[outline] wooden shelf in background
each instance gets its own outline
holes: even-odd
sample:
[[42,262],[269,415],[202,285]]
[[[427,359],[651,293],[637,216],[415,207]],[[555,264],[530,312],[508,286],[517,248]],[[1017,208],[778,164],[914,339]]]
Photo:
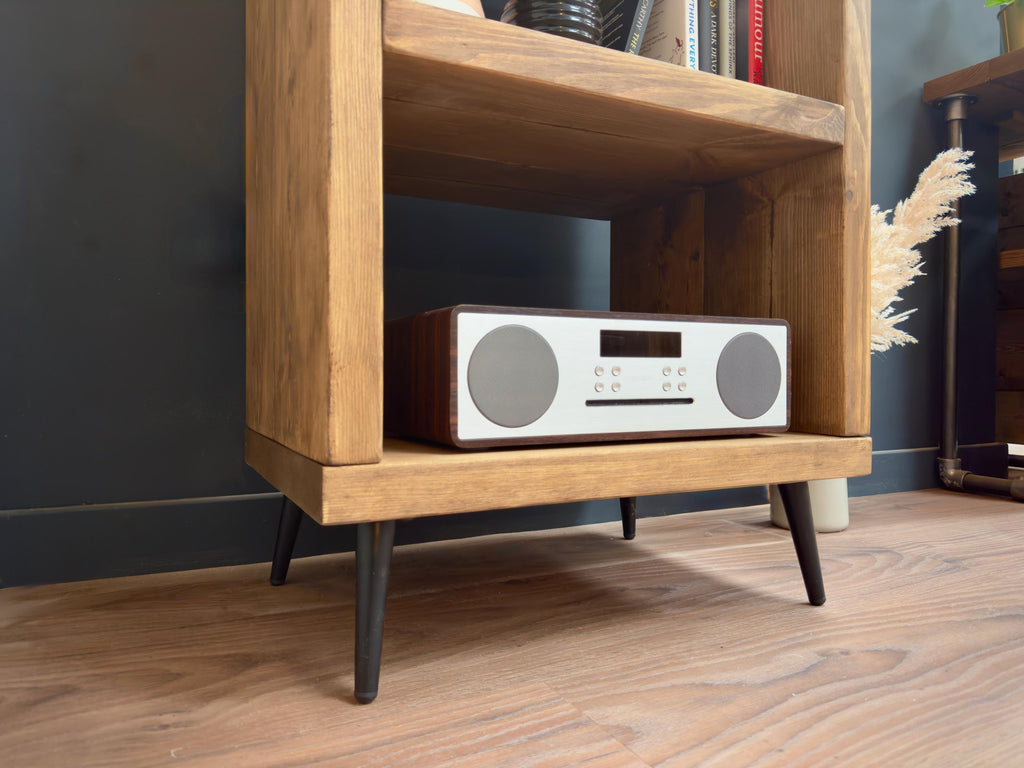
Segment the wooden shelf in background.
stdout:
[[676,196],[689,187],[729,180],[790,163],[844,145],[844,107],[829,102],[688,69],[502,23],[449,12],[407,0],[391,0],[384,5],[383,46],[383,116],[385,189],[393,193],[592,218],[608,218],[661,198]]
[[472,452],[386,438],[380,464],[323,466],[249,429],[246,433],[246,461],[313,518],[326,525],[423,516],[627,496],[686,492],[867,474],[871,464],[871,438],[845,438],[796,433],[746,437],[492,450]]
[[1000,129],[1000,161],[1024,154],[1024,120],[1018,112],[1024,100],[1024,49],[1019,49],[926,82],[923,87],[923,100],[929,104],[955,93],[965,93],[975,97],[977,101],[971,105],[969,112],[970,118],[996,124]]

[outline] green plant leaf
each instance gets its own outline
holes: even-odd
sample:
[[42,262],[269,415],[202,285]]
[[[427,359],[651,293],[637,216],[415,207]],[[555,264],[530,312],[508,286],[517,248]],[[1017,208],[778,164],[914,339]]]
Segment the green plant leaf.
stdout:
[[1003,6],[1012,4],[1017,0],[986,0],[985,7]]

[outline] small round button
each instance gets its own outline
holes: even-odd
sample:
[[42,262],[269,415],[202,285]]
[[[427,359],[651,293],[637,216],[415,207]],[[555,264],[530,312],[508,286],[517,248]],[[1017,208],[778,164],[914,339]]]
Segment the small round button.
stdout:
[[662,370],[663,375],[668,376],[672,373],[672,371],[671,367],[667,366],[665,366]]
[[605,372],[604,368],[599,365],[595,367],[594,371],[595,375],[599,376],[603,376]]
[[611,390],[614,392],[619,392],[621,389],[621,383],[619,382],[614,382],[611,386]]
[[594,387],[596,392],[601,392],[603,391],[605,387],[604,383],[600,382],[597,382]]
[[673,385],[669,382],[664,382],[662,386],[663,390],[667,392],[671,390]]
[[611,370],[611,374],[614,376],[619,376],[621,373],[621,368],[618,366],[613,366]]
[[684,382],[680,382],[677,386],[678,390],[681,391],[685,391],[688,385]]
[[682,376],[686,375],[687,371],[686,367],[680,366],[677,371],[678,375]]

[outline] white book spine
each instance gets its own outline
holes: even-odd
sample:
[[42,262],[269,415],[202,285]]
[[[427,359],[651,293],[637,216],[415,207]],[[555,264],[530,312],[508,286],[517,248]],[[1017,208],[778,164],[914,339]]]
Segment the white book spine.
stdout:
[[695,69],[699,68],[699,57],[697,12],[698,0],[655,0],[650,12],[647,28],[640,49],[640,55]]
[[736,32],[737,28],[735,0],[719,0],[719,58],[720,74],[732,78],[736,78],[736,47],[737,41]]

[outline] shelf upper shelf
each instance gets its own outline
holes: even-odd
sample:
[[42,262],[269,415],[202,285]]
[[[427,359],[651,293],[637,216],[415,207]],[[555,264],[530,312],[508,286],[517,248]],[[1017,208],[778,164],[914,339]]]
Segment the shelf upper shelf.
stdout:
[[397,440],[385,440],[381,463],[325,467],[253,431],[246,430],[246,461],[321,524],[340,524],[606,498],[696,491],[861,475],[871,471],[871,438],[865,437],[845,438],[796,433],[743,437],[473,451],[465,451]]
[[442,10],[409,0],[389,0],[384,4],[383,67],[384,174],[386,192],[594,218],[607,218],[690,188],[748,175],[843,146],[844,109],[835,104],[688,69],[518,27]]

